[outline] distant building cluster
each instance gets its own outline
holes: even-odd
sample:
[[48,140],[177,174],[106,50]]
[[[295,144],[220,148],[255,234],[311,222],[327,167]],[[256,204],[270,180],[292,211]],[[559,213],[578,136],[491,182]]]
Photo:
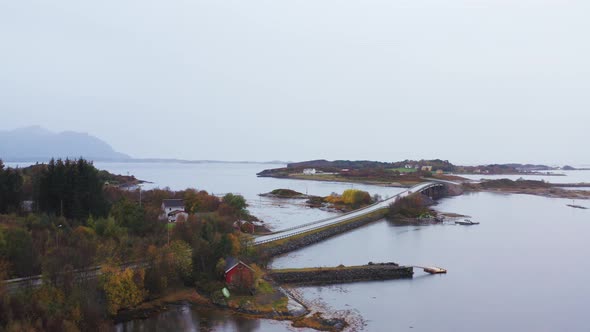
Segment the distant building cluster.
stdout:
[[315,168],[307,168],[303,170],[303,174],[306,175],[315,175],[317,172]]

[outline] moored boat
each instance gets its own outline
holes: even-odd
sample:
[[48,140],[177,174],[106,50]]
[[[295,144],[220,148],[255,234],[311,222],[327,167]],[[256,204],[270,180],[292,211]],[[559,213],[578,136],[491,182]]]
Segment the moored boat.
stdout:
[[455,224],[462,225],[476,225],[480,223],[478,222],[474,222],[468,219],[463,220],[465,221],[455,221]]
[[423,270],[428,273],[433,274],[443,274],[447,273],[447,270],[439,267],[424,267]]

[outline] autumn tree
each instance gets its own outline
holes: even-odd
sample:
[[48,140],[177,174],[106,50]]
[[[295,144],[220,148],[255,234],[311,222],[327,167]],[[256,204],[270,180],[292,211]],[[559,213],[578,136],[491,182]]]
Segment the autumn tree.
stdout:
[[158,248],[154,245],[150,245],[147,250],[146,255],[146,262],[148,265],[145,276],[145,286],[151,295],[160,295],[166,291],[173,276],[173,268],[168,249],[166,248]]
[[193,269],[192,254],[192,249],[186,242],[182,241],[174,241],[170,244],[169,248],[172,254],[173,262],[177,275],[183,282],[187,283],[191,280],[192,276]]
[[411,218],[415,218],[427,213],[429,213],[428,204],[425,199],[424,195],[417,193],[401,198],[396,199],[389,207],[388,218],[394,218],[400,216]]
[[145,271],[142,269],[133,270],[129,268],[122,271],[115,267],[105,266],[102,270],[102,287],[106,297],[108,314],[115,315],[121,309],[135,306],[142,302],[147,294],[144,288]]
[[184,193],[184,201],[186,210],[190,213],[213,212],[217,210],[220,204],[220,200],[218,197],[209,194],[205,191],[197,191],[194,189],[187,189]]
[[[222,201],[222,205],[225,205],[224,210],[225,210],[223,214],[228,215],[232,215],[240,218],[244,217],[248,215],[248,211],[246,209],[247,205],[246,201],[244,197],[240,195],[236,195],[229,193],[223,197]],[[222,208],[220,205],[220,210]]]
[[366,204],[370,204],[371,200],[370,194],[368,192],[355,189],[348,189],[343,192],[342,196],[342,200],[344,204],[349,205],[355,208],[359,207]]
[[111,210],[111,214],[115,220],[117,224],[128,229],[133,233],[138,234],[142,234],[144,230],[144,212],[142,208],[138,203],[131,201],[125,198],[114,204]]
[[22,228],[10,228],[4,231],[4,236],[5,246],[3,250],[7,261],[11,264],[14,275],[20,277],[39,274],[40,270],[39,259],[38,255],[34,249],[31,234],[26,230]]

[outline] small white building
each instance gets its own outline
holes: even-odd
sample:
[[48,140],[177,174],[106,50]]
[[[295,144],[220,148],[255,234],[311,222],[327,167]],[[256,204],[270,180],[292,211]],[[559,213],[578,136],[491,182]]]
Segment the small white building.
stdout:
[[27,212],[28,213],[33,212],[33,201],[31,200],[24,200],[23,202],[22,200],[21,207],[23,212]]
[[315,168],[306,168],[308,169],[304,169],[303,172],[304,175],[315,175],[317,172]]
[[422,166],[421,169],[423,171],[427,171],[431,172],[432,170],[432,166]]
[[166,219],[170,222],[176,222],[179,216],[183,216],[185,221],[188,215],[185,211],[184,202],[182,199],[165,199],[162,203],[162,210],[163,212],[162,219]]

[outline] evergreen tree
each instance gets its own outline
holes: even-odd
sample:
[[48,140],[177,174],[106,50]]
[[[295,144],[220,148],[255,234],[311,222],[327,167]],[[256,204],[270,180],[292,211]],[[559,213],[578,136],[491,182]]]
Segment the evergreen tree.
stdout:
[[39,211],[55,215],[59,215],[71,219],[85,221],[90,215],[104,217],[108,214],[109,207],[104,195],[103,188],[104,182],[99,178],[98,171],[91,163],[83,159],[75,161],[67,159],[64,161],[60,159],[56,160],[52,159],[44,169],[39,173],[34,181],[34,200]]
[[6,168],[1,159],[0,162],[0,213],[9,213],[18,211],[20,208],[22,197],[23,178],[19,171],[11,168]]

